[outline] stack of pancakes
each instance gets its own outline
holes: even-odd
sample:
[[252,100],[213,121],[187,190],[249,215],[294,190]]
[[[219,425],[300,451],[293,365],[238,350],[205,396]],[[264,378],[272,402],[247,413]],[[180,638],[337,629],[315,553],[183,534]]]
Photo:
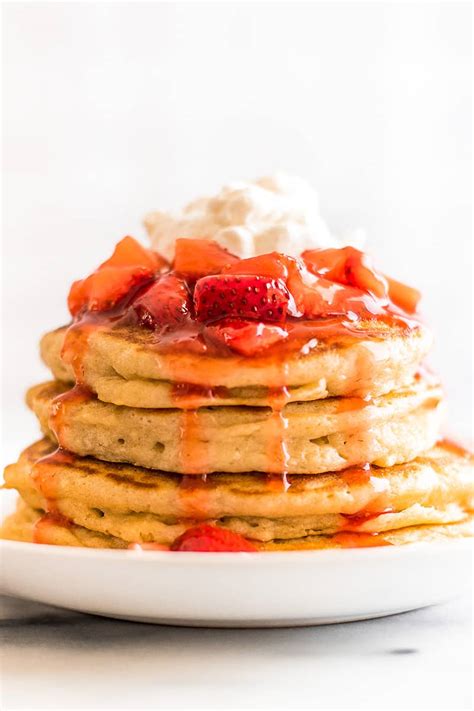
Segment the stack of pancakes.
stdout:
[[37,417],[45,438],[26,449],[17,462],[6,468],[6,487],[17,489],[21,497],[17,511],[4,524],[2,537],[18,540],[91,547],[124,548],[136,543],[170,545],[186,530],[202,522],[226,528],[252,541],[257,549],[271,550],[385,545],[471,535],[474,494],[471,456],[461,448],[439,439],[442,394],[438,381],[419,367],[432,342],[424,326],[405,331],[394,324],[381,328],[377,337],[320,343],[278,358],[262,355],[248,358],[235,354],[222,357],[194,352],[157,352],[153,334],[142,327],[103,325],[88,330],[75,356],[80,359],[80,385],[75,362],[63,357],[67,327],[47,334],[42,341],[42,357],[55,379],[29,389],[27,403]]

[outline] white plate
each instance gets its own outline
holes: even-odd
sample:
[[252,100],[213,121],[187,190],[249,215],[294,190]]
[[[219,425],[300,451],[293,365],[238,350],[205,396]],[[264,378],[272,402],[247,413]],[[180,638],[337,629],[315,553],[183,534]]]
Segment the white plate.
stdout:
[[147,551],[119,551],[72,548],[2,541],[3,593],[83,612],[138,621],[175,625],[225,627],[285,626],[333,623],[378,617],[419,608],[444,601],[460,593],[470,580],[471,541],[462,539],[438,543],[424,543],[393,547],[295,552],[261,553],[179,553]]

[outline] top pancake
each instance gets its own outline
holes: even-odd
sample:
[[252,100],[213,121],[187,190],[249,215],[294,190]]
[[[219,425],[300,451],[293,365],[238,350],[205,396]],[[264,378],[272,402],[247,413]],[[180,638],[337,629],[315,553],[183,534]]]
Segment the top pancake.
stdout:
[[[275,389],[287,387],[287,401],[307,401],[333,396],[365,397],[382,395],[410,384],[433,341],[430,332],[422,326],[408,330],[378,322],[376,336],[355,338],[329,342],[321,341],[306,351],[266,354],[249,358],[236,354],[219,357],[199,353],[158,350],[153,333],[138,327],[102,327],[91,330],[81,342],[81,379],[102,401],[125,406],[147,408],[166,408],[170,407],[193,408],[212,405],[241,405],[258,406],[275,404]],[[46,333],[41,342],[41,356],[57,380],[74,383],[75,377],[72,367],[63,361],[61,354],[67,327]],[[175,386],[183,383],[192,387],[185,392]]]

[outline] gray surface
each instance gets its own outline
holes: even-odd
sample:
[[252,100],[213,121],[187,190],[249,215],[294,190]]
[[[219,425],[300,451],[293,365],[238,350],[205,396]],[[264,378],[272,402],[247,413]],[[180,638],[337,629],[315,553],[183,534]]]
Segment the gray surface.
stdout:
[[472,666],[470,597],[466,596],[448,604],[382,619],[323,627],[263,630],[213,630],[155,626],[103,619],[8,598],[2,599],[2,705],[2,709],[194,709],[385,709],[467,709],[471,708],[470,673]]

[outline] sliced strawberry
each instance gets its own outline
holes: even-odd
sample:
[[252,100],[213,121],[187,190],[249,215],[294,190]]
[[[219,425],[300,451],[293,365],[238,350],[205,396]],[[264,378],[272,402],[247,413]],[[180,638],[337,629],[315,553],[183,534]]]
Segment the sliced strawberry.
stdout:
[[126,235],[116,246],[112,256],[100,265],[99,269],[110,266],[120,267],[125,266],[139,266],[150,269],[151,271],[156,272],[169,265],[165,259],[155,251],[145,248],[136,240],[132,237]]
[[418,304],[421,298],[421,293],[416,289],[388,277],[385,277],[388,283],[388,294],[391,301],[397,306],[406,312],[412,314],[416,312]]
[[185,281],[173,274],[165,274],[158,279],[149,289],[135,300],[133,307],[141,325],[151,329],[155,329],[167,325],[173,326],[182,322],[190,312],[190,294]]
[[356,287],[379,298],[385,298],[388,292],[387,283],[384,277],[374,269],[368,256],[359,250],[349,246],[340,249],[310,250],[304,252],[302,256],[306,264],[312,273],[320,275],[332,281]]
[[240,354],[246,356],[252,356],[257,355],[276,343],[282,341],[288,337],[288,332],[282,327],[253,322],[237,321],[226,321],[214,326],[208,326],[206,330],[206,335],[218,345],[223,345]]
[[238,257],[232,254],[222,247],[215,241],[204,239],[191,239],[181,238],[176,240],[175,249],[174,270],[179,273],[187,276],[188,278],[195,279],[212,274],[217,274],[221,272],[224,267],[238,261]]
[[202,524],[189,529],[176,539],[171,546],[171,551],[192,552],[256,552],[257,548],[249,541],[242,536],[238,534],[219,527],[207,524]]
[[292,300],[285,283],[280,279],[273,279],[269,277],[249,275],[215,275],[202,278],[196,283],[194,298],[196,315],[199,320],[206,322],[213,322],[229,316],[261,321],[267,321],[284,322]]
[[83,310],[96,311],[105,311],[114,308],[128,293],[144,284],[153,277],[153,273],[150,269],[138,266],[120,267],[107,266],[98,270],[85,279],[74,282],[70,290],[68,298],[68,306],[73,317]]

